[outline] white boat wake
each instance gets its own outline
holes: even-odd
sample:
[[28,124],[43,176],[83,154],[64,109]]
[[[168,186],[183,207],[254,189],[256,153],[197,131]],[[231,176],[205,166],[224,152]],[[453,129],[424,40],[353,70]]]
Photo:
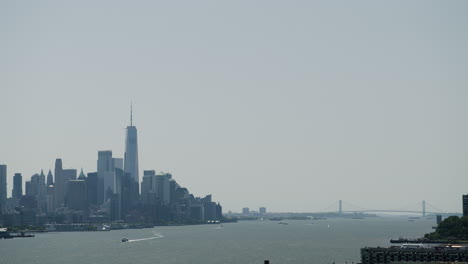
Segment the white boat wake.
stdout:
[[131,239],[127,241],[129,242],[136,242],[140,241],[151,240],[159,238],[163,238],[164,236],[158,233],[152,233],[155,235],[152,237],[137,239]]

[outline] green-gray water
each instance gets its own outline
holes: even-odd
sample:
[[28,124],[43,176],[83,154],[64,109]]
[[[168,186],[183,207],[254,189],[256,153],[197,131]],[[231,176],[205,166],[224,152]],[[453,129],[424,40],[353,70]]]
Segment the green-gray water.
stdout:
[[[344,263],[359,262],[359,248],[366,246],[388,246],[390,238],[407,237],[419,237],[432,230],[435,220],[422,219],[411,222],[401,216],[392,218],[358,219],[333,219],[313,221],[285,221],[289,225],[282,225],[274,221],[249,221],[222,225],[211,225],[156,227],[152,229],[124,230],[105,232],[87,232],[39,234],[32,238],[18,238],[7,240],[0,240],[0,263],[16,264],[37,263],[61,264],[66,263],[86,264],[95,263],[105,264],[109,263],[201,263],[205,264],[218,263],[261,263],[268,258],[272,264],[297,263]],[[131,242],[121,243],[122,237],[128,237]]]

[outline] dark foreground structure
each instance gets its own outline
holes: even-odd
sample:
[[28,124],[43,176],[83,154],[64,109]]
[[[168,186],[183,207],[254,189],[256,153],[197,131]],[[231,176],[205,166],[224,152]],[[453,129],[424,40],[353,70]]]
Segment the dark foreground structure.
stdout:
[[387,248],[382,248],[378,247],[374,248],[370,248],[366,247],[361,249],[361,260],[362,264],[399,263],[468,263],[468,245],[430,245],[432,246],[424,245],[405,245],[403,246],[395,246]]

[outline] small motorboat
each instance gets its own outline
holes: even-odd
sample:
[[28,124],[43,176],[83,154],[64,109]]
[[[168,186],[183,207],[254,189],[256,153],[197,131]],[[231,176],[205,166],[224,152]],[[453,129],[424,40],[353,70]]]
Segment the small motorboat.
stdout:
[[130,240],[128,238],[124,237],[122,238],[122,242],[127,242]]

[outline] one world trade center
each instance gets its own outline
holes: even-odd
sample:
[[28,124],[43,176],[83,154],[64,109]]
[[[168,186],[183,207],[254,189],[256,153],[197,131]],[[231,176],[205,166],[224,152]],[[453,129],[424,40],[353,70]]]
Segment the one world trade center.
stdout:
[[132,114],[133,116],[132,110],[132,106],[131,104],[130,122],[130,126],[127,126],[126,131],[125,151],[124,160],[124,169],[125,173],[130,177],[131,181],[130,190],[131,204],[137,203],[139,199],[139,176],[138,157],[138,153],[137,128],[133,125]]

